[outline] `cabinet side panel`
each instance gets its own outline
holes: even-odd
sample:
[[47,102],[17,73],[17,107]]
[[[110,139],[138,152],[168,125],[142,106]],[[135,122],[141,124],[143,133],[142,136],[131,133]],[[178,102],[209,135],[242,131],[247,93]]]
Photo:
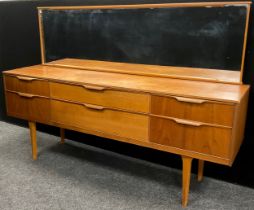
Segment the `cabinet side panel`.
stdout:
[[231,165],[232,165],[241,145],[244,138],[245,125],[246,121],[247,110],[249,95],[249,89],[245,94],[240,102],[236,107],[234,121],[232,136],[231,151]]

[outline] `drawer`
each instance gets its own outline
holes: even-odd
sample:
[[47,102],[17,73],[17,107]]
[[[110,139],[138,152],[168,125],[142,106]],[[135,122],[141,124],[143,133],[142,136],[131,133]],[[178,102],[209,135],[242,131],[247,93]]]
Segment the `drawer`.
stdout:
[[54,122],[66,125],[70,125],[74,126],[78,128],[97,131],[131,139],[143,141],[148,141],[148,117],[144,115],[111,110],[103,108],[104,107],[88,104],[79,104],[68,102],[64,102],[56,100],[51,100],[51,120]]
[[5,84],[6,89],[9,90],[13,91],[26,93],[44,96],[49,96],[49,86],[47,81],[42,80],[35,78],[19,76],[6,76],[5,74],[4,78]]
[[229,158],[229,152],[231,136],[231,128],[214,127],[205,125],[201,125],[198,123],[190,123],[190,121],[173,119],[165,119],[157,117],[151,117],[150,128],[150,141],[158,144],[170,146],[175,147],[186,150],[220,157],[225,158]]
[[232,127],[234,114],[234,110],[235,106],[234,105],[219,103],[203,100],[186,98],[178,97],[170,97],[152,96],[151,103],[151,113],[156,115],[167,116],[171,117],[202,122],[221,125]]
[[132,111],[141,112],[149,112],[149,95],[147,94],[134,93],[115,90],[107,89],[103,87],[87,85],[72,85],[50,82],[50,89],[52,98],[69,100],[84,103],[95,104],[100,105],[105,107],[114,108]]
[[50,100],[46,98],[34,96],[30,94],[19,93],[15,93],[6,91],[6,99],[7,113],[8,115],[28,120],[33,121],[44,122],[48,122],[49,120]]

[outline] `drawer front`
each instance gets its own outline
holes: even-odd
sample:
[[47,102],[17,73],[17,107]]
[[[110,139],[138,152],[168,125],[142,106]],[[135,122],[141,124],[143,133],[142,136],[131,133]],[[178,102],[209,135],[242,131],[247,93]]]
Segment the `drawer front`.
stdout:
[[234,114],[234,105],[225,104],[219,103],[215,103],[208,101],[203,100],[193,99],[178,97],[170,97],[152,96],[151,103],[151,113],[157,115],[166,116],[183,119],[196,121],[214,124],[222,125],[232,127]]
[[150,128],[150,141],[158,144],[170,146],[180,148],[186,150],[220,157],[225,158],[229,158],[229,152],[231,133],[231,128],[225,128],[208,126],[204,125],[198,126],[183,124],[170,119],[165,119],[157,117],[151,117]]
[[43,122],[47,122],[49,121],[50,111],[50,100],[46,98],[36,97],[35,97],[31,95],[20,93],[6,92],[6,101],[7,111],[8,115],[28,120],[33,121]]
[[104,109],[101,107],[88,104],[87,105],[70,103],[71,102],[64,102],[55,100],[51,100],[51,120],[54,122],[66,125],[70,125],[74,126],[78,128],[91,130],[98,131],[132,139],[143,141],[148,141],[148,117],[144,115],[128,113],[120,111],[116,111],[107,109]]
[[103,87],[94,86],[88,85],[81,86],[64,84],[51,82],[50,85],[51,97],[58,99],[62,99],[74,101],[84,103],[95,104],[111,108],[115,108],[132,111],[141,112],[149,112],[149,94],[143,94],[127,92],[114,90],[108,90]]
[[4,76],[5,86],[7,90],[13,91],[26,93],[44,96],[49,96],[49,85],[47,81],[41,80],[35,78],[19,76]]

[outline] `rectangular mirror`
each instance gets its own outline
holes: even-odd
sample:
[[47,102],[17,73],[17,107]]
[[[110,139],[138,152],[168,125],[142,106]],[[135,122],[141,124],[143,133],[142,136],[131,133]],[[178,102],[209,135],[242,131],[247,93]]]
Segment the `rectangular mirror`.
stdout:
[[[250,6],[250,2],[234,2],[218,3],[189,3],[167,4],[121,5],[99,6],[59,7],[38,7],[41,39],[42,63],[49,65],[66,66],[76,68],[92,70],[102,70],[135,74],[142,74],[190,79],[209,80],[217,82],[236,83],[241,83],[245,52]],[[133,64],[147,64],[145,66]],[[99,63],[95,60],[105,61]]]

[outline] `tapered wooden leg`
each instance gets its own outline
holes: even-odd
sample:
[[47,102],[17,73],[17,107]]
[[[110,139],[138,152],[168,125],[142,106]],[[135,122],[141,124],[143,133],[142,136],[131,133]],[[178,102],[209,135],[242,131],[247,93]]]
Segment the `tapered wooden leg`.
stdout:
[[198,181],[202,181],[203,179],[204,164],[204,161],[202,160],[198,160]]
[[184,156],[182,156],[182,165],[183,163],[182,172],[182,206],[185,207],[187,206],[188,201],[188,197],[190,184],[191,170],[192,162],[192,158]]
[[60,128],[60,132],[61,142],[62,145],[65,141],[65,130],[62,128]]
[[34,122],[29,122],[30,133],[31,139],[32,152],[32,156],[33,160],[37,160],[37,147],[36,132],[36,123]]

